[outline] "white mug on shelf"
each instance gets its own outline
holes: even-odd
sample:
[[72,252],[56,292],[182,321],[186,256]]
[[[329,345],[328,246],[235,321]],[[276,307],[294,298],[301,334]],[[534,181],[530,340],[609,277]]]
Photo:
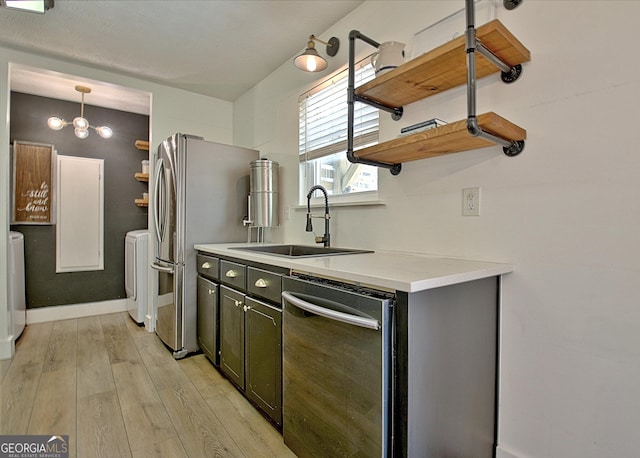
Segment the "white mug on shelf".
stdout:
[[405,44],[403,43],[392,41],[388,41],[380,44],[377,52],[374,53],[371,58],[371,62],[375,69],[376,76],[400,66],[404,61],[404,50]]

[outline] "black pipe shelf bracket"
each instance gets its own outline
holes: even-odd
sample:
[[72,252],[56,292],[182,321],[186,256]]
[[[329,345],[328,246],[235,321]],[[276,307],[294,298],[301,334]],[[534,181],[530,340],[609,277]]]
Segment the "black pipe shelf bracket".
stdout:
[[[428,135],[438,151],[428,151],[424,143],[429,143],[429,139],[411,139],[400,141],[395,140],[366,148],[356,156],[354,149],[354,102],[364,103],[391,114],[393,120],[400,120],[403,114],[403,105],[464,83],[464,78],[450,73],[452,77],[446,80],[439,74],[440,84],[434,84],[429,93],[421,96],[409,95],[387,84],[401,80],[404,88],[411,86],[412,90],[422,80],[410,80],[401,69],[404,65],[393,71],[399,73],[392,78],[386,78],[378,84],[373,81],[366,83],[356,93],[355,82],[355,39],[360,40],[376,48],[380,46],[378,42],[356,30],[349,32],[347,157],[351,163],[360,163],[389,169],[392,175],[398,175],[402,167],[402,162],[486,146],[488,142],[476,141],[470,142],[462,141],[457,132],[464,135],[465,131],[471,136],[502,146],[504,154],[510,157],[520,155],[525,145],[526,131],[492,113],[476,115],[476,53],[480,54],[490,65],[483,61],[477,71],[482,77],[500,70],[502,82],[509,83],[518,80],[522,73],[522,64],[516,63],[530,60],[529,51],[495,19],[479,29],[480,35],[487,42],[486,46],[477,35],[474,0],[465,0],[466,28],[464,39],[458,44],[452,45],[448,43],[440,47],[438,52],[453,55],[458,48],[466,53],[467,119],[436,128]],[[431,51],[413,60],[414,64],[425,70],[431,68]],[[455,146],[443,152],[443,137],[456,134]],[[502,0],[506,9],[511,10],[520,5],[523,0]],[[491,47],[501,50],[500,54],[515,65],[510,65],[491,51]],[[382,95],[382,86],[394,92],[392,97],[388,91],[378,100],[372,100]],[[482,124],[497,133],[483,130],[477,118],[483,118]],[[421,153],[416,153],[416,148],[422,148]]]
[[[523,140],[511,141],[484,131],[477,122],[476,113],[476,51],[501,70],[501,80],[506,83],[511,83],[517,80],[522,72],[522,66],[518,64],[512,67],[504,62],[483,45],[481,41],[476,37],[474,0],[465,0],[466,24],[467,82],[467,106],[468,110],[467,123],[467,129],[472,136],[486,139],[502,146],[504,154],[510,157],[516,156],[521,153],[525,145]],[[504,4],[507,9],[512,9],[519,5],[521,1],[504,0]],[[510,6],[516,2],[516,6]]]
[[354,153],[354,104],[356,101],[370,105],[376,108],[390,113],[393,120],[397,120],[401,119],[403,112],[403,107],[389,107],[377,102],[355,94],[355,40],[358,39],[378,49],[381,44],[356,30],[352,30],[349,34],[348,88],[347,101],[348,106],[347,131],[347,158],[349,162],[375,166],[389,169],[392,175],[398,175],[401,170],[402,164],[392,164],[356,157]]

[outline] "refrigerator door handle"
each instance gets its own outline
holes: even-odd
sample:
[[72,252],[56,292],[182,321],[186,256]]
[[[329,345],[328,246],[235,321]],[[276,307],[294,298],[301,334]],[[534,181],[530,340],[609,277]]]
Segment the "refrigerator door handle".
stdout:
[[171,274],[174,274],[174,268],[172,267],[162,266],[155,262],[154,262],[150,264],[151,268],[158,271]]
[[161,180],[163,176],[164,163],[162,158],[159,158],[157,164],[155,175],[154,199],[155,205],[154,211],[155,224],[155,228],[157,239],[160,244],[162,243],[162,236],[164,232],[166,215],[165,214],[164,197],[161,192]]

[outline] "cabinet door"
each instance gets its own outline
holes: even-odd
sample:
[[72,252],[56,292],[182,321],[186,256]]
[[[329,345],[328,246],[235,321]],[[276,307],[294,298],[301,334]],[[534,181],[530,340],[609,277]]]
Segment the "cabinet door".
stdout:
[[282,334],[281,329],[282,311],[274,307],[250,298],[246,298],[247,311],[245,316],[246,322],[246,360],[247,380],[246,395],[253,401],[279,425],[282,421],[282,355],[281,350]]
[[218,309],[218,285],[202,277],[197,277],[197,318],[198,342],[200,347],[206,356],[217,366],[219,365],[217,336],[218,319],[217,315]]
[[234,383],[244,390],[245,388],[245,320],[244,305],[245,295],[222,285],[220,291],[220,368]]

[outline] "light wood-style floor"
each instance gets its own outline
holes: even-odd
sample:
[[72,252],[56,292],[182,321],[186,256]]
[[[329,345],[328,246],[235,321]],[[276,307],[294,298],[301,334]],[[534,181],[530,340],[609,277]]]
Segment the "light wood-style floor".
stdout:
[[70,457],[187,457],[196,458],[215,457],[294,457],[293,453],[285,446],[281,436],[217,370],[200,354],[176,361],[155,334],[151,334],[135,324],[126,312],[114,314],[29,325],[17,343],[15,358],[10,361],[0,361],[0,434],[70,435]]

